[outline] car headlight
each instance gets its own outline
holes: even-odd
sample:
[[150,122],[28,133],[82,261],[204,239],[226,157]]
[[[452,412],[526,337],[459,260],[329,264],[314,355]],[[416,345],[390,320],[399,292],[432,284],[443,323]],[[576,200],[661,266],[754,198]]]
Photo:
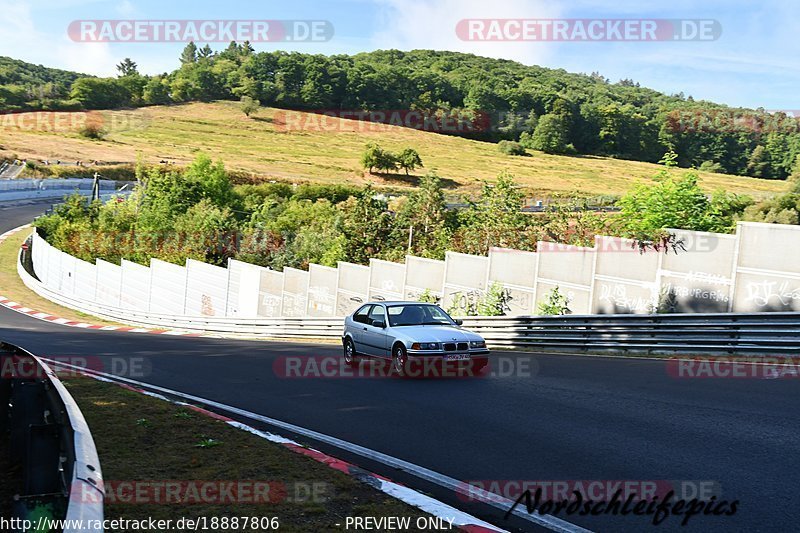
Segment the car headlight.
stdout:
[[412,349],[417,350],[439,350],[440,348],[439,343],[412,343]]
[[487,346],[486,345],[485,341],[470,341],[470,347],[473,348],[484,348]]

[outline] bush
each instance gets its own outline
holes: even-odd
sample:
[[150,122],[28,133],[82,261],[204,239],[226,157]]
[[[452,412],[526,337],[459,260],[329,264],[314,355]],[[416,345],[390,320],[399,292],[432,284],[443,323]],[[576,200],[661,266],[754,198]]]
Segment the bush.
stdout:
[[711,161],[705,161],[700,165],[699,170],[706,172],[719,173],[723,171],[722,167],[719,163]]
[[572,314],[569,305],[571,300],[568,296],[561,294],[559,287],[555,286],[547,295],[546,300],[538,304],[538,310],[541,315],[561,315]]
[[101,140],[105,137],[106,133],[102,126],[94,122],[88,122],[78,130],[78,134],[85,138],[95,140]]
[[518,156],[527,156],[529,155],[524,146],[518,142],[506,140],[501,140],[498,144],[498,149],[503,153],[507,155]]
[[259,101],[249,96],[243,96],[241,99],[241,110],[248,118],[260,110],[261,105]]
[[477,302],[477,312],[478,316],[503,316],[509,308],[508,303],[510,299],[510,292],[497,282],[492,282],[485,295]]

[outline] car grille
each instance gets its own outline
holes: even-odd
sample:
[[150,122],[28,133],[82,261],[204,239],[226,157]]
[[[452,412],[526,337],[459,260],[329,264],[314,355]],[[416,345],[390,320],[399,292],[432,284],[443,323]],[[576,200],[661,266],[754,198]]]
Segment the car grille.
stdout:
[[456,351],[454,350],[464,351],[468,350],[468,343],[464,342],[456,343],[444,343],[443,347],[445,351]]

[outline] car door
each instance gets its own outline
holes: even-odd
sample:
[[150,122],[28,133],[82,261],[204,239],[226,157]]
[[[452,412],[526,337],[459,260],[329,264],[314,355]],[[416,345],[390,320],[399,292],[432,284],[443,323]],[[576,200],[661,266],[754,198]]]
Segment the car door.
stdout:
[[369,318],[369,313],[373,306],[371,305],[365,305],[357,310],[352,317],[352,328],[351,332],[356,352],[364,354],[368,353],[364,344],[364,335]]
[[364,348],[367,354],[379,357],[388,357],[386,346],[387,342],[387,327],[379,328],[372,325],[374,321],[378,321],[383,322],[385,326],[387,323],[386,311],[384,305],[374,305],[369,313],[367,323],[364,330],[362,331]]

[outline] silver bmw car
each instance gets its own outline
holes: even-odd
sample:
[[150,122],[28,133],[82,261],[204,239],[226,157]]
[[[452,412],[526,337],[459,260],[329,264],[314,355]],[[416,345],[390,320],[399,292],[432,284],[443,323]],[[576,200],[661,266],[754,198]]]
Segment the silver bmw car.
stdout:
[[371,302],[363,305],[351,315],[346,317],[342,337],[345,363],[355,366],[361,356],[391,360],[391,370],[398,375],[409,375],[419,371],[420,367],[430,368],[430,365],[456,366],[478,372],[488,363],[489,351],[483,338],[479,335],[462,328],[460,320],[455,320],[437,305],[426,303],[397,301],[393,302]]

